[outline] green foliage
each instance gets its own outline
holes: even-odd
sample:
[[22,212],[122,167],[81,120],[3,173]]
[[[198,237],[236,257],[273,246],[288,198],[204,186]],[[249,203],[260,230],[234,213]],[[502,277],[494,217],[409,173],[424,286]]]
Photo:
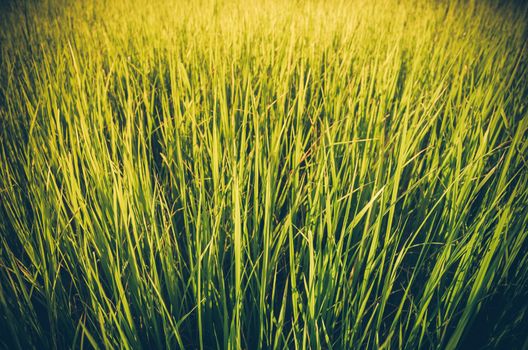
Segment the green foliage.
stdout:
[[0,345],[9,348],[292,348],[296,349],[433,348],[528,346],[524,325],[528,323],[528,123],[527,8],[482,1],[415,1],[377,0],[284,2],[279,0],[233,1],[63,1],[49,1],[6,4],[0,16]]

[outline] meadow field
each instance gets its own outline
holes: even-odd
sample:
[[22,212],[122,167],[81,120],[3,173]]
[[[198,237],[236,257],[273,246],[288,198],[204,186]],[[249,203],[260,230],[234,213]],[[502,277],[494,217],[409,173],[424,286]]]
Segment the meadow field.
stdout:
[[528,4],[502,0],[309,0],[303,1],[259,0],[27,0],[0,4],[0,348],[11,349],[465,349],[528,349]]

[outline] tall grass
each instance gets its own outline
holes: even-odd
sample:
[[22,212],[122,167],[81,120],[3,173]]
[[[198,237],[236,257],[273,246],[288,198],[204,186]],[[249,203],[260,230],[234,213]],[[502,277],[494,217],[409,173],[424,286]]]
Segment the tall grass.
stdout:
[[527,7],[487,1],[274,1],[110,1],[68,1],[16,2],[5,6],[0,17],[0,345],[7,348],[288,348],[300,349],[423,348],[528,347],[525,327],[528,322],[528,124]]

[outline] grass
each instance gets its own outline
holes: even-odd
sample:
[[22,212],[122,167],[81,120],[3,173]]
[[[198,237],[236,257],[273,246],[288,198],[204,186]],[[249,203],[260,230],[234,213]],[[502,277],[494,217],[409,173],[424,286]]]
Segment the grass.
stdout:
[[528,138],[528,6],[494,1],[280,1],[199,1],[188,4],[178,1],[59,1],[5,3],[0,15],[0,345],[6,348],[217,348],[236,349],[283,348],[304,349],[528,347]]

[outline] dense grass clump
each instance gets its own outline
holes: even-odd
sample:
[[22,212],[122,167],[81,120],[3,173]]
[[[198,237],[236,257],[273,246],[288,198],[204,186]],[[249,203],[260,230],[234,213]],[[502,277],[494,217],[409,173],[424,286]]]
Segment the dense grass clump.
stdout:
[[300,1],[178,1],[174,0],[81,1],[52,0],[4,3],[0,16],[0,342],[2,348],[124,348],[257,349],[261,348],[324,349],[528,347],[528,65],[528,6],[494,1],[412,1],[408,0]]

